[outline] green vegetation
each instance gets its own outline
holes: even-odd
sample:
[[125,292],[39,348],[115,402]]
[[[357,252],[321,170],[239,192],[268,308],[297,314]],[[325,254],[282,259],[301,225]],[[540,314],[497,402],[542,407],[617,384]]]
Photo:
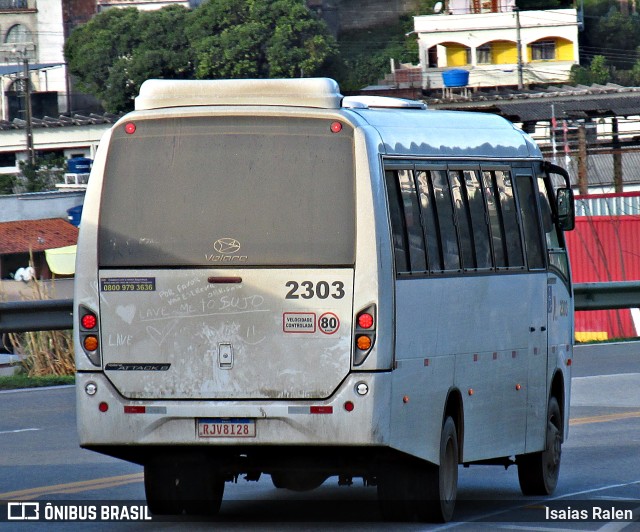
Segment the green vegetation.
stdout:
[[48,375],[55,375],[60,376],[71,375],[75,373],[72,333],[71,331],[37,331],[39,332],[13,333],[8,335],[14,353],[20,355],[24,371],[28,376],[33,377]]
[[11,174],[0,174],[0,195],[14,194],[14,189],[16,182],[16,177]]
[[[626,86],[640,86],[640,13],[622,12],[622,5],[614,0],[584,0],[584,30],[580,35],[581,66],[577,66],[572,69],[572,82],[580,84],[604,84],[611,82]],[[631,3],[626,7],[631,10]]]
[[64,50],[70,73],[77,79],[77,88],[94,95],[101,100],[109,112],[129,111],[143,81],[150,78],[194,79],[255,78],[312,76],[326,74],[337,54],[337,47],[326,26],[299,0],[217,0],[205,3],[191,11],[178,6],[171,6],[155,11],[139,11],[134,8],[108,10],[95,16],[87,23],[75,29],[65,44]]
[[48,156],[36,158],[34,166],[26,161],[20,161],[19,163],[21,174],[13,178],[13,192],[37,192],[51,190],[55,188],[55,184],[62,182],[64,174],[65,162],[64,156]]
[[415,35],[404,36],[413,30],[413,17],[401,17],[399,23],[345,33],[339,37],[338,42],[341,58],[340,66],[335,74],[339,81],[341,89],[345,91],[355,91],[367,85],[374,84],[390,72],[390,61],[394,60],[398,63],[408,63],[417,64],[419,61],[417,40]]
[[[19,333],[9,333],[2,336],[2,345],[8,348],[19,357],[21,364],[17,367],[19,375],[15,378],[23,378],[27,379],[45,377],[49,378],[64,377],[72,377],[75,373],[72,330],[64,331],[56,330]],[[32,288],[33,294],[32,299],[37,300],[50,299],[50,295],[39,281],[34,281]],[[4,294],[0,288],[0,300],[4,300]]]
[[10,376],[0,376],[0,390],[7,390],[25,388],[42,387],[62,385],[70,385],[75,383],[75,375],[61,376],[54,375],[50,376],[46,376],[30,377],[21,373],[20,375]]

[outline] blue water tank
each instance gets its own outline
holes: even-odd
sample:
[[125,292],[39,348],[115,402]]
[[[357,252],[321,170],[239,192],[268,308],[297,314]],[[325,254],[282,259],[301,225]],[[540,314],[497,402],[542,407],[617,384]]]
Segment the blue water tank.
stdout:
[[78,157],[74,158],[70,158],[67,162],[68,173],[81,174],[86,174],[90,173],[92,163],[91,159],[83,157]]
[[468,85],[469,77],[469,71],[462,69],[453,69],[446,71],[442,72],[442,76],[445,87],[451,88],[456,87],[464,87]]
[[78,205],[67,210],[68,218],[69,222],[73,225],[77,227],[80,225],[81,218],[83,207],[83,205]]

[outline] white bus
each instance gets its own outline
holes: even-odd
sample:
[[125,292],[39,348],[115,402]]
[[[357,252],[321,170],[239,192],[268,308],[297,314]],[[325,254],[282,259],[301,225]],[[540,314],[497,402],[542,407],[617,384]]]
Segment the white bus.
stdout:
[[544,162],[537,144],[512,124],[495,115],[427,110],[421,102],[386,98],[343,97],[333,79],[148,81],[141,88],[135,111],[121,118],[101,141],[88,186],[78,246],[75,298],[78,430],[82,447],[143,465],[147,500],[153,513],[217,514],[226,481],[270,475],[276,488],[311,490],[336,475],[344,485],[357,476],[376,488],[382,512],[388,519],[451,520],[454,511],[459,464],[516,464],[523,494],[551,494],[558,480],[562,442],[567,438],[573,329],[573,298],[563,232],[573,227],[573,201],[566,172]]

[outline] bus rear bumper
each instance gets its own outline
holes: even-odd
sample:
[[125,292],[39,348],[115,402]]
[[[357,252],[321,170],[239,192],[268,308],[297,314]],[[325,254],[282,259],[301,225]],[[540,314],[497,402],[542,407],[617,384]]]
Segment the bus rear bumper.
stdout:
[[[76,378],[78,432],[81,446],[97,450],[101,447],[174,445],[211,447],[300,446],[389,446],[389,401],[391,386],[391,373],[358,373],[349,375],[329,399],[317,401],[243,401],[199,400],[195,401],[131,400],[122,397],[102,373],[78,372]],[[240,436],[225,434],[203,434],[200,423],[225,423],[229,420],[253,424],[253,429]]]

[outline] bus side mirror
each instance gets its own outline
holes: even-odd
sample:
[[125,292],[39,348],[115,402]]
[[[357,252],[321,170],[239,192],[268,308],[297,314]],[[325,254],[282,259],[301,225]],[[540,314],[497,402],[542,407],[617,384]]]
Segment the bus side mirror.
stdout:
[[574,229],[575,225],[575,214],[574,197],[572,189],[568,188],[561,188],[556,191],[556,210],[558,217],[558,226],[564,231],[570,231]]

